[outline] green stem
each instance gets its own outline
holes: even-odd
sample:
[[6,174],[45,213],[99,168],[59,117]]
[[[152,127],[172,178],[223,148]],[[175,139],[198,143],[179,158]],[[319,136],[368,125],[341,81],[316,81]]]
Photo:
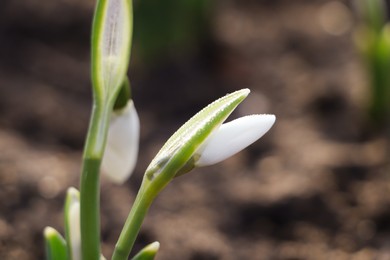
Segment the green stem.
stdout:
[[127,260],[131,251],[144,219],[153,200],[157,194],[148,180],[145,177],[136,198],[133,206],[128,216],[119,238],[115,247],[113,255],[111,260]]
[[91,119],[86,142],[84,149],[82,172],[80,188],[80,221],[82,248],[82,259],[87,260],[100,260],[100,180],[99,176],[100,170],[100,166],[104,150],[108,128],[111,106],[107,105],[100,106],[95,104],[92,112]]

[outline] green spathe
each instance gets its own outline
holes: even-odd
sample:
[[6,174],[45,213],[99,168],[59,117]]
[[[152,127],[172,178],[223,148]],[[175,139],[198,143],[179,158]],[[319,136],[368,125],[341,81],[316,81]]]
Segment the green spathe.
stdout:
[[98,101],[108,100],[112,101],[116,96],[122,84],[126,78],[130,54],[133,23],[132,16],[132,1],[124,0],[99,0],[96,7],[93,25],[92,36],[92,79],[95,96]]

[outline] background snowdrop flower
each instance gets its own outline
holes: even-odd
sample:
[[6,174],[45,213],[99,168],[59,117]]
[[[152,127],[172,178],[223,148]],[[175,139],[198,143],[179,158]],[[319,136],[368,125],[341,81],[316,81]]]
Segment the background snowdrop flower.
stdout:
[[80,205],[79,201],[75,201],[70,207],[69,215],[70,221],[70,239],[72,251],[72,260],[81,260],[81,244],[80,223]]
[[129,100],[126,106],[121,111],[114,111],[112,115],[107,138],[107,144],[102,163],[102,171],[109,179],[116,183],[120,184],[124,182],[128,179],[135,167],[138,155],[140,125],[139,118],[132,100]]
[[227,123],[223,124],[211,134],[208,138],[198,149],[194,156],[195,160],[195,166],[200,167],[215,164],[224,160],[239,152],[247,147],[263,136],[272,126],[277,118],[273,115],[251,115],[249,116],[242,117]]
[[66,237],[68,245],[68,252],[70,256],[70,259],[75,260],[81,260],[81,242],[80,219],[80,195],[78,190],[72,187],[70,187],[67,192],[65,204],[65,229]]

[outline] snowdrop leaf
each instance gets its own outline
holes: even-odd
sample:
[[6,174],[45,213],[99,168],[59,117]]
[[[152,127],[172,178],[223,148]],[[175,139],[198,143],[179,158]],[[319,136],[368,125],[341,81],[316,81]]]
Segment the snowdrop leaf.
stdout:
[[46,250],[46,259],[49,260],[66,260],[68,259],[67,254],[67,248],[65,239],[62,237],[60,233],[53,228],[51,227],[46,227],[44,230],[44,234]]
[[166,185],[175,175],[191,158],[200,145],[204,142],[214,129],[218,128],[242,101],[246,98],[250,91],[249,89],[243,89],[227,95],[213,102],[195,115],[180,128],[176,131],[160,150],[149,166],[146,172],[146,177],[150,180],[155,180],[161,186]]

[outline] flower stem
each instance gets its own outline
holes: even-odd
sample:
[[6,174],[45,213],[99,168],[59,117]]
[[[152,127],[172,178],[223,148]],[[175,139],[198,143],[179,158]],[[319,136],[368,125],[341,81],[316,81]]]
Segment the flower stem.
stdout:
[[153,200],[157,194],[148,179],[144,178],[134,203],[126,221],[116,245],[113,253],[112,260],[127,260],[131,251],[144,219]]
[[82,172],[80,188],[80,218],[82,259],[91,260],[100,260],[100,179],[99,177],[101,160],[104,152],[105,142],[107,134],[110,114],[112,109],[109,104],[101,106],[94,104],[86,142],[84,149]]

